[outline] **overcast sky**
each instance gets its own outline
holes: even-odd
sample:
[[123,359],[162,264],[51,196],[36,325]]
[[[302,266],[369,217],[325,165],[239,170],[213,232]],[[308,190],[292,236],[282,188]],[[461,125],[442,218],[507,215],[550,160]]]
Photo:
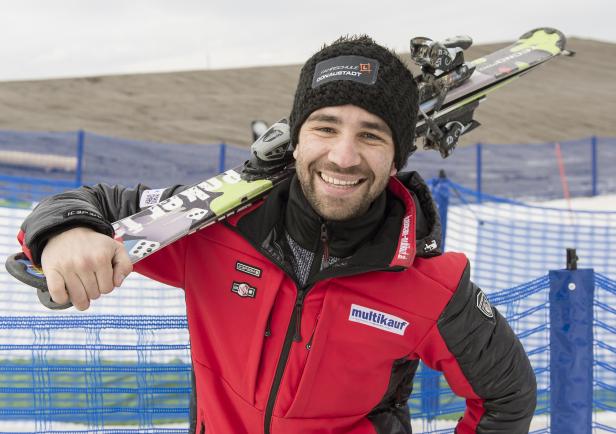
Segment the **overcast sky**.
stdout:
[[0,0],[0,80],[15,80],[200,69],[301,63],[324,43],[346,33],[367,33],[383,44],[400,51],[408,51],[409,38],[420,35],[440,39],[459,34],[468,34],[478,43],[510,41],[536,26],[555,26],[567,35],[616,42],[616,2],[612,0],[513,0],[509,1],[469,0],[414,1],[410,0],[289,0],[282,2],[268,0]]

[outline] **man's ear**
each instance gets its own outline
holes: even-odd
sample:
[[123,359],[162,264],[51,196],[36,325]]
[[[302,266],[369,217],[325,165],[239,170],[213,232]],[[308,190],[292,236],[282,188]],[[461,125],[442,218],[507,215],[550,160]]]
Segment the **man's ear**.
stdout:
[[294,159],[297,159],[298,148],[297,144],[295,144],[293,152],[293,155]]
[[390,176],[395,176],[398,171],[395,165],[395,162],[392,162],[391,168],[390,171]]

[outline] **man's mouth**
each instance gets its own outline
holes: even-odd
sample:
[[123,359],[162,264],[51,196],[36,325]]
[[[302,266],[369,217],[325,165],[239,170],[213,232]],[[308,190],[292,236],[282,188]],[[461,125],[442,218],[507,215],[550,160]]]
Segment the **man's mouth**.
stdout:
[[365,181],[365,178],[357,177],[353,177],[351,178],[347,177],[343,178],[326,174],[322,172],[318,172],[320,178],[326,183],[333,186],[340,187],[352,187],[357,185]]

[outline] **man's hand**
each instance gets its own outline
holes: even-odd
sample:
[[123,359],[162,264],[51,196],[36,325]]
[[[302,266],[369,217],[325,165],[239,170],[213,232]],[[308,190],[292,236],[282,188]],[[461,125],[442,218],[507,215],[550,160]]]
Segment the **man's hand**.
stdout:
[[50,238],[42,252],[41,263],[51,298],[57,303],[62,304],[66,303],[70,300],[77,310],[85,310],[90,306],[90,301],[99,298],[101,294],[110,293],[115,287],[119,287],[126,276],[131,272],[133,267],[128,255],[121,243],[107,236],[85,227],[79,227],[68,230]]

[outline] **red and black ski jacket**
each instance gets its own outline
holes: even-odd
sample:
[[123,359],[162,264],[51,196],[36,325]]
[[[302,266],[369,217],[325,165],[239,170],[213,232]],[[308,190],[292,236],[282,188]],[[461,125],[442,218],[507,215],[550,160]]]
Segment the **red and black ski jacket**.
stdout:
[[[502,316],[471,281],[468,261],[462,253],[440,253],[437,245],[440,238],[437,214],[427,188],[416,173],[392,177],[387,192],[403,204],[401,215],[387,221],[349,257],[312,275],[304,285],[299,285],[286,265],[281,222],[290,182],[282,183],[263,201],[220,224],[214,225],[180,240],[136,264],[136,272],[185,290],[195,383],[197,432],[216,434],[313,434],[407,434],[411,432],[407,403],[419,360],[443,373],[453,391],[466,399],[467,408],[456,429],[456,434],[527,433],[536,403],[536,381],[524,349]],[[145,187],[130,189],[100,185],[65,193],[41,203],[25,221],[18,239],[36,263],[45,242],[53,233],[82,224],[111,235],[110,222],[137,212]],[[168,188],[159,199],[164,200],[183,187]]]

